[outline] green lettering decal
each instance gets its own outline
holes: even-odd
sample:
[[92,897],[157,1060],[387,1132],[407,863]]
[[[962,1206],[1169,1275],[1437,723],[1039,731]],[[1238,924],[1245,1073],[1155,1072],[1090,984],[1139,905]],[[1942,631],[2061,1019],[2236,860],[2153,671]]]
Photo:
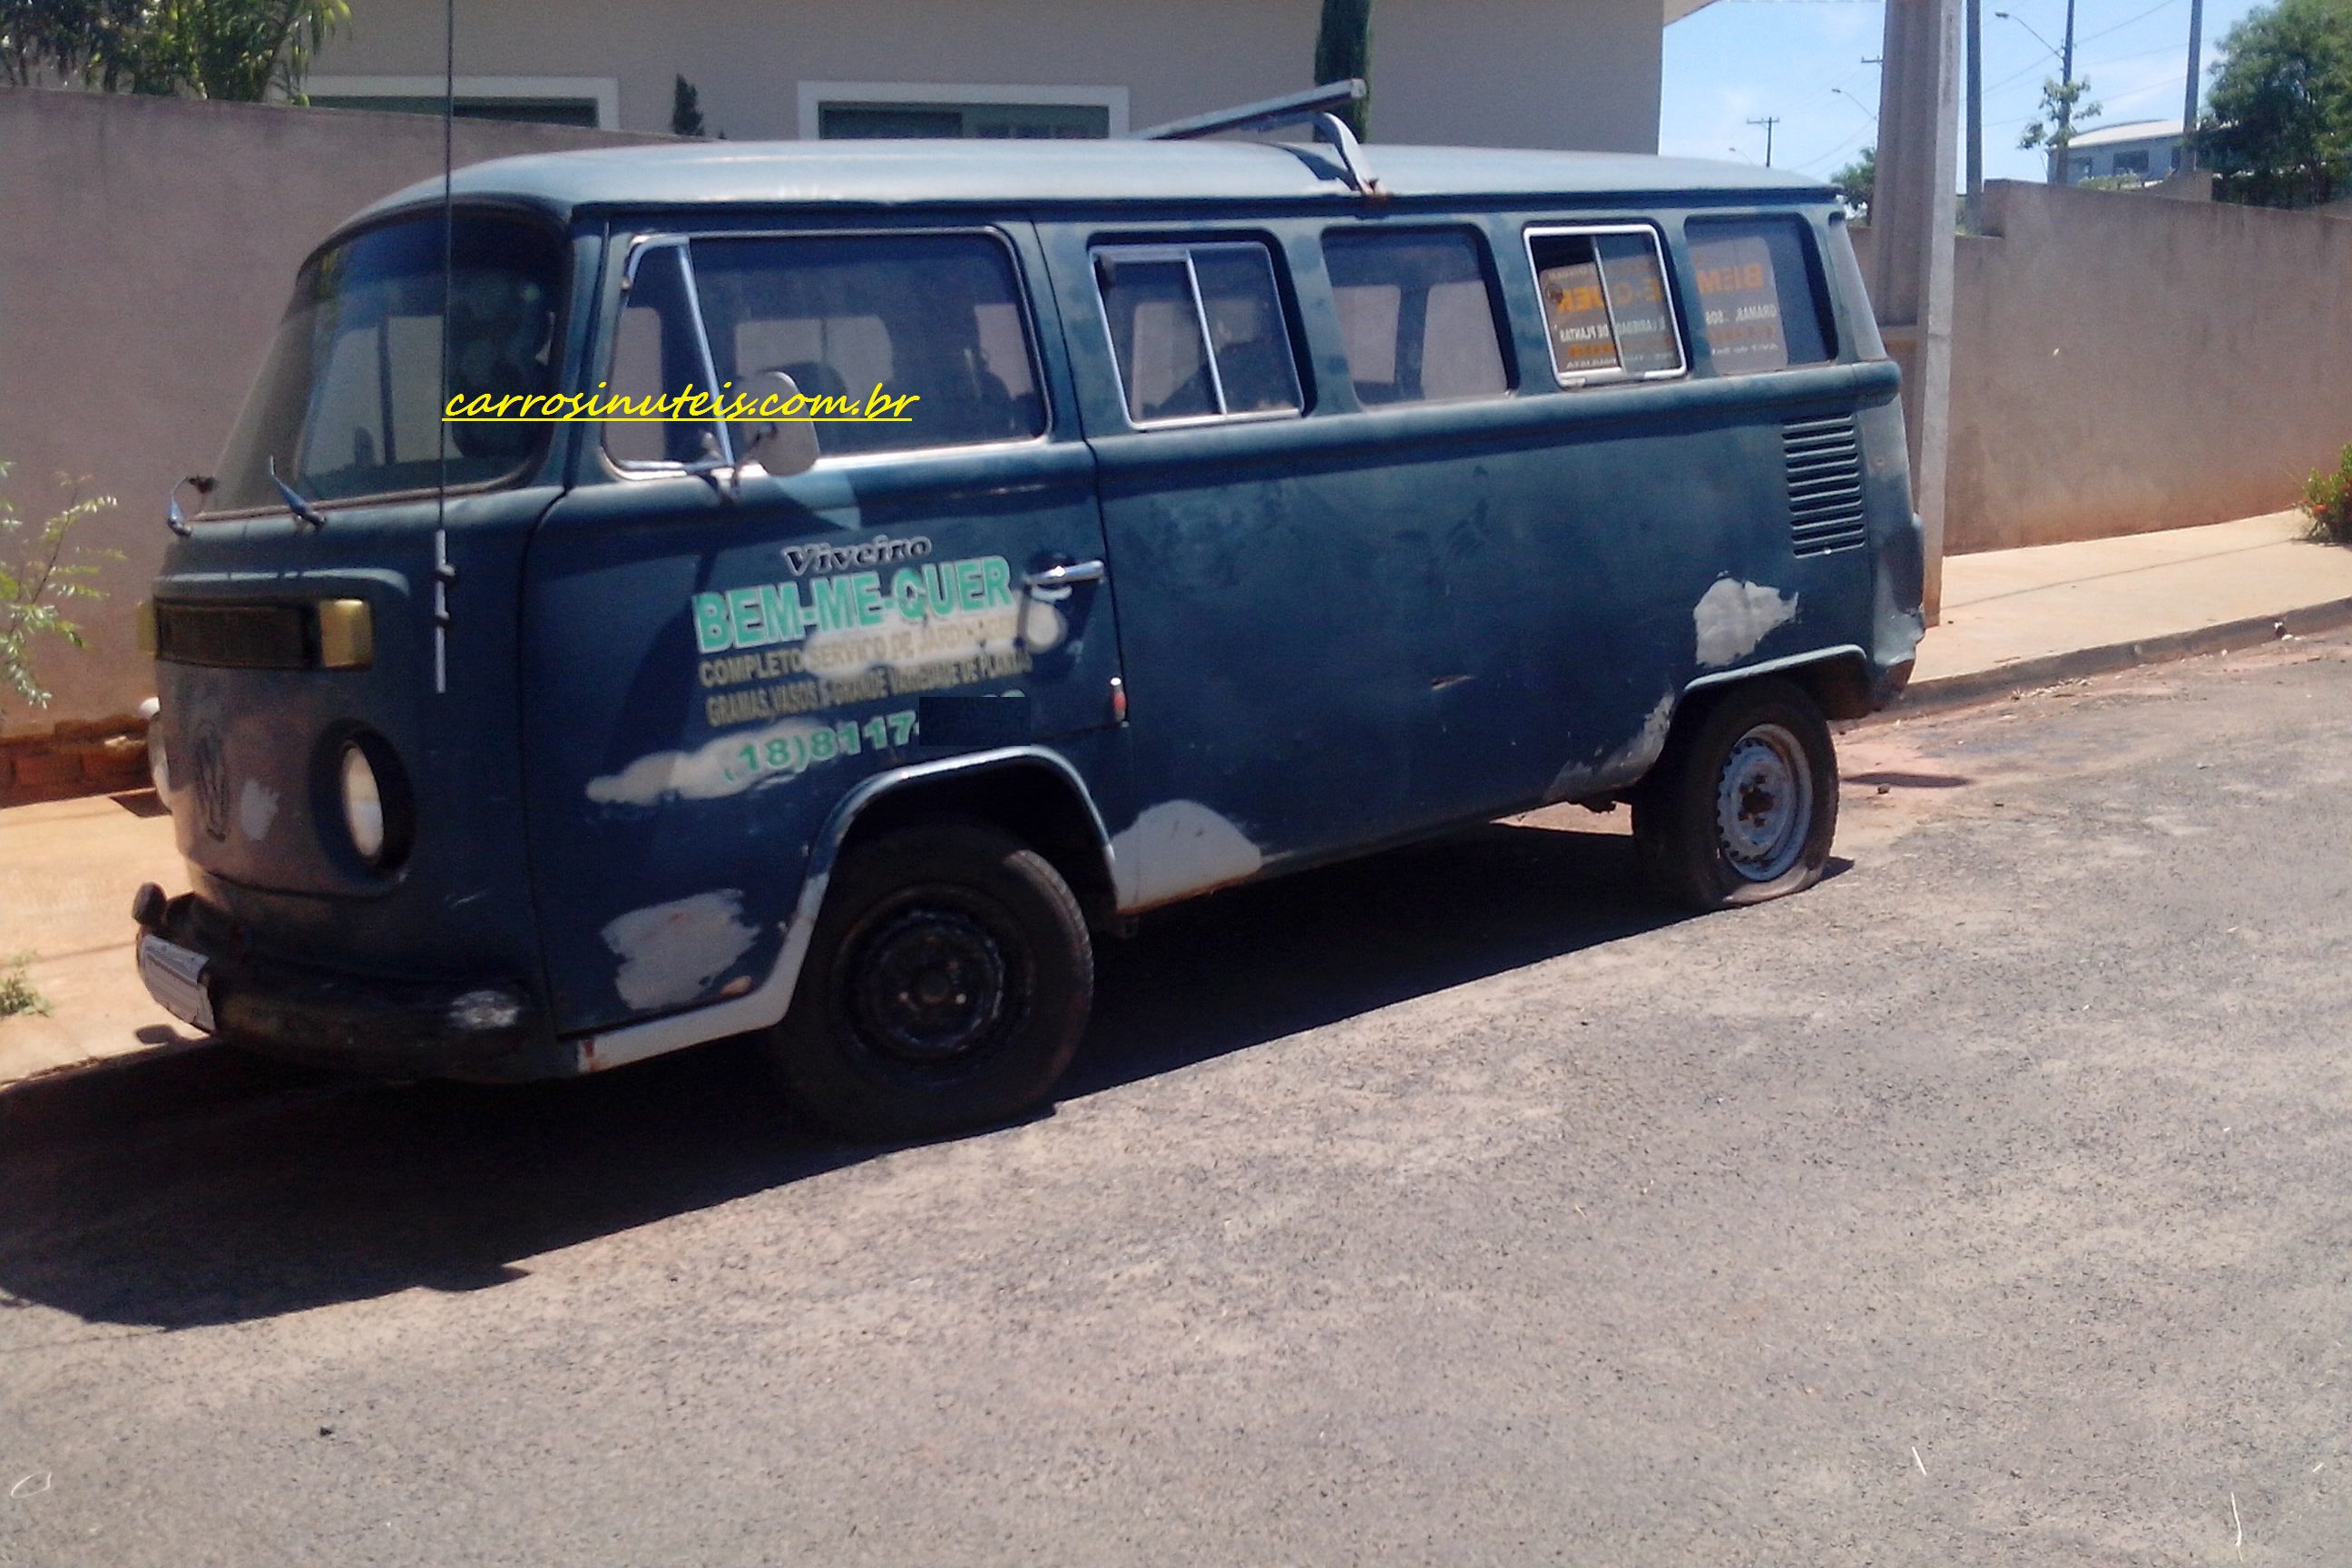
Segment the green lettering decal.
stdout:
[[752,587],[730,591],[727,595],[733,628],[733,646],[739,647],[757,647],[773,639],[761,616],[761,589]]
[[823,631],[837,631],[850,629],[859,625],[854,577],[818,578],[811,585],[817,626]]
[[957,591],[957,608],[963,612],[976,612],[983,607],[984,586],[980,563],[972,560],[963,560],[953,564]]
[[942,619],[955,613],[954,594],[953,563],[944,563],[936,564],[927,564],[922,568],[929,615],[935,619]]
[[856,574],[847,579],[854,594],[859,625],[869,627],[882,624],[884,617],[884,603],[877,573],[868,571]]
[[893,574],[891,596],[901,620],[919,625],[927,616],[929,602],[920,572],[913,567],[902,567]]
[[722,595],[712,593],[702,593],[694,595],[693,605],[698,650],[705,655],[729,650],[733,645],[726,600]]
[[803,613],[797,583],[762,584],[761,591],[762,613],[771,641],[797,641],[803,633]]
[[980,564],[984,591],[984,603],[991,607],[1000,607],[1013,605],[1013,597],[1010,584],[1009,563],[1000,555],[982,558]]

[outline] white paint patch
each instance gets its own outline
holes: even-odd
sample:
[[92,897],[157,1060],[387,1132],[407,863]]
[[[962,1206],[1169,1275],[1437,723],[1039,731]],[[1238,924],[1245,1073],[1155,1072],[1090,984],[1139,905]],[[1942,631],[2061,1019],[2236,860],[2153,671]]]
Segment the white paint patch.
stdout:
[[1622,746],[1596,763],[1568,763],[1556,776],[1544,797],[1549,802],[1570,800],[1621,786],[1645,773],[1662,753],[1672,723],[1675,698],[1670,690],[1653,710],[1639,731]]
[[803,742],[824,726],[802,719],[791,719],[758,730],[732,731],[713,739],[693,752],[665,751],[636,759],[617,773],[593,778],[586,786],[587,798],[599,805],[655,805],[672,796],[683,800],[709,800],[732,796],[769,780],[783,781],[801,775],[797,773],[767,768],[745,763],[743,752],[749,747],[756,759],[767,756],[770,742]]
[[257,780],[247,780],[239,797],[239,824],[246,838],[257,843],[265,839],[272,826],[280,803],[279,794],[264,786]]
[[726,889],[620,915],[602,930],[602,939],[622,963],[614,982],[622,999],[633,1008],[651,1010],[682,1005],[699,999],[720,975],[747,952],[757,938],[756,929],[743,921],[741,891]]
[[1181,800],[1153,805],[1114,838],[1110,846],[1118,905],[1123,910],[1140,909],[1255,876],[1264,864],[1264,854],[1235,825],[1202,803]]
[[1025,595],[1019,610],[1018,633],[1019,645],[1034,655],[1045,653],[1059,646],[1067,636],[1067,622],[1063,611],[1054,604]]
[[1703,668],[1726,666],[1753,651],[1769,633],[1796,616],[1799,597],[1764,585],[1746,583],[1727,577],[1713,584],[1694,608],[1697,662]]

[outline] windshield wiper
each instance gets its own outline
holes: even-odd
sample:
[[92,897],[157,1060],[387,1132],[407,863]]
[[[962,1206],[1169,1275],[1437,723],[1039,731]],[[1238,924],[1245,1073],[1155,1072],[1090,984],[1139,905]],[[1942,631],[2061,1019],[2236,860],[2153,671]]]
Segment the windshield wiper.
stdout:
[[327,519],[277,475],[274,454],[265,461],[268,476],[288,505],[294,517],[315,531],[323,529]]

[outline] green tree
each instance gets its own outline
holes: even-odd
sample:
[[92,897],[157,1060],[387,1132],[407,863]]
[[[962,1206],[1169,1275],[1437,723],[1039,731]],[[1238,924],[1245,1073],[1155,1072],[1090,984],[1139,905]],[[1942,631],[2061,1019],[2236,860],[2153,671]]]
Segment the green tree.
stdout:
[[2091,83],[2084,78],[2063,82],[2055,79],[2044,79],[2040,116],[2027,124],[2019,142],[2021,149],[2047,148],[2050,154],[2053,184],[2071,184],[2067,170],[2067,149],[2083,125],[2103,114],[2102,105],[2084,102]]
[[[1314,78],[1318,85],[1360,78],[1370,84],[1371,54],[1371,0],[1323,0],[1315,49]],[[1338,112],[1360,139],[1369,136],[1370,95]]]
[[[102,560],[119,558],[111,552],[86,552],[71,544],[69,534],[86,519],[114,505],[110,497],[83,498],[70,489],[64,508],[31,532],[6,496],[0,496],[0,691],[34,707],[46,706],[51,693],[37,679],[33,662],[37,639],[56,639],[76,647],[83,646],[78,626],[64,617],[60,607],[66,600],[100,598],[101,592],[91,584]],[[6,478],[11,465],[0,461],[0,480]]]
[[301,81],[321,43],[350,20],[349,0],[0,0],[0,82],[25,87],[52,80],[97,89],[254,101],[276,93],[299,100]]
[[2225,34],[2200,137],[2201,163],[2216,174],[2224,198],[2264,206],[2299,206],[2326,202],[2352,188],[2352,0],[2283,0],[2251,13]]
[[677,136],[701,138],[707,136],[704,116],[698,108],[698,90],[681,75],[677,75],[675,80],[671,130]]
[[1858,220],[1867,221],[1875,183],[1876,164],[1876,148],[1873,146],[1864,150],[1855,159],[1830,177],[1850,216]]

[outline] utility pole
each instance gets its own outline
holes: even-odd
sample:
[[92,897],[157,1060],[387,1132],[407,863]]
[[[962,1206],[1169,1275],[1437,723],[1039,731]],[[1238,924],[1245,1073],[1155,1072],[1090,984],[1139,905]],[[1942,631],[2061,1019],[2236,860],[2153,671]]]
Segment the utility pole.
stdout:
[[2075,0],[2068,0],[2062,58],[2062,90],[2064,95],[2060,105],[2058,131],[2053,145],[2052,184],[2068,185],[2072,184],[2071,133],[2074,85]]
[[1967,122],[1965,218],[1967,230],[1972,234],[1981,232],[1981,210],[1983,185],[1983,96],[1981,61],[1981,0],[1966,0],[1965,14],[1966,108]]
[[1761,126],[1767,132],[1767,142],[1765,166],[1770,168],[1773,163],[1773,130],[1780,121],[1780,117],[1768,116],[1760,118],[1748,120],[1745,122],[1751,126]]
[[2199,161],[2198,128],[2199,121],[2202,0],[2191,0],[2188,58],[2188,70],[2183,119],[2183,132],[2177,168],[2181,174],[2195,171]]
[[1954,195],[1960,174],[1962,0],[1886,0],[1876,187],[1871,211],[1869,294],[1890,353],[1902,368],[1901,395],[1909,445],[1915,508],[1922,519],[1926,612],[1932,626],[1939,614],[1947,480],[1950,443],[1949,397],[1954,277]]

